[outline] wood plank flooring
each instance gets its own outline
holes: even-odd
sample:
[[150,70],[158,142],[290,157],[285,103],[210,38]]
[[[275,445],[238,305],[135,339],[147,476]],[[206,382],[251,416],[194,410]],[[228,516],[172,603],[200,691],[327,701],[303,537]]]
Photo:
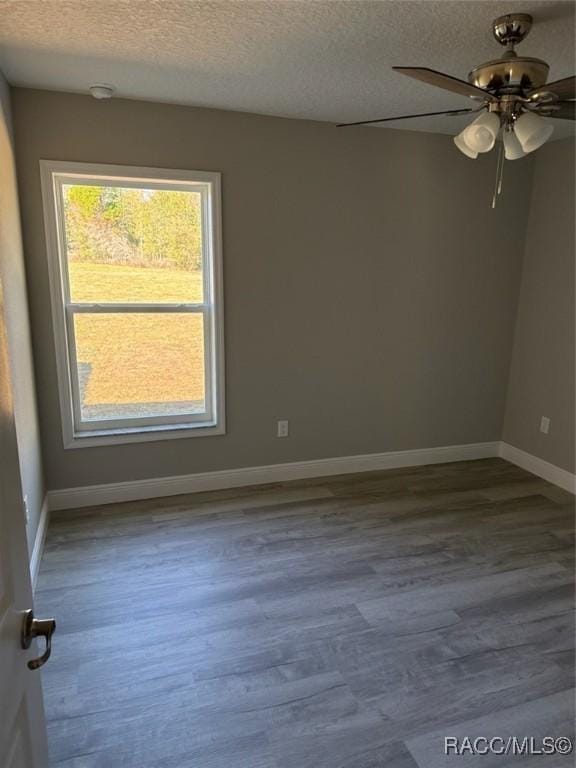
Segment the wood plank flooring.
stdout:
[[[497,458],[120,504],[53,514],[36,595],[36,615],[55,615],[59,624],[52,657],[43,674],[52,768],[438,768],[449,764],[468,765],[469,759],[444,756],[444,736],[573,736],[574,497]],[[485,757],[481,766],[572,766],[574,757]]]

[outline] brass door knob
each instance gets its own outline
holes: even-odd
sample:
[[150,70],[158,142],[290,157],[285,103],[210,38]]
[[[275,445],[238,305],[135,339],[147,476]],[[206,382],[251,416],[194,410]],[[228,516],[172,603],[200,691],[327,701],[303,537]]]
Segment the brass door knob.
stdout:
[[44,653],[39,657],[28,662],[28,668],[34,670],[38,669],[44,665],[51,655],[51,642],[52,636],[56,628],[56,622],[54,618],[44,619],[35,619],[32,609],[24,611],[21,639],[21,646],[24,650],[29,648],[34,638],[40,637],[44,637],[46,645]]

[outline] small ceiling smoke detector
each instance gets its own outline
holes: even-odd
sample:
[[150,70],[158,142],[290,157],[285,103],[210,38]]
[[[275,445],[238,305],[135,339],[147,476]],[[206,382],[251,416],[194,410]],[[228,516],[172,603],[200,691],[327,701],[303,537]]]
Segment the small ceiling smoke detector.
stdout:
[[112,98],[114,91],[114,87],[110,85],[104,84],[92,84],[89,88],[91,95],[96,99],[108,99]]

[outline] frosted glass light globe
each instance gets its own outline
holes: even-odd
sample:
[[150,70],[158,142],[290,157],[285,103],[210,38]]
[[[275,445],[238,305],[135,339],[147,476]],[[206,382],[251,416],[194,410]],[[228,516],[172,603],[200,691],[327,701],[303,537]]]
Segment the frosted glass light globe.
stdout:
[[472,159],[476,159],[478,157],[478,153],[470,148],[467,144],[464,137],[464,131],[460,132],[453,140],[455,144],[458,148],[462,152],[468,157]]
[[524,151],[513,129],[509,128],[504,131],[503,138],[505,156],[507,160],[515,160],[524,157],[526,153]]
[[546,142],[553,132],[553,126],[541,117],[531,112],[524,112],[516,121],[514,127],[517,138],[522,147],[524,153],[529,153],[537,149]]
[[463,131],[463,138],[467,146],[473,151],[480,153],[488,152],[493,148],[500,129],[500,118],[495,112],[486,112],[481,115]]

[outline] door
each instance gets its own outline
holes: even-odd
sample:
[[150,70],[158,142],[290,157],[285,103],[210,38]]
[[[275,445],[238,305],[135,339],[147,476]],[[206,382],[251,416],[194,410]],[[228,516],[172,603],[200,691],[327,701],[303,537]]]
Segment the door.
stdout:
[[44,651],[33,641],[28,650],[23,650],[21,638],[25,610],[32,609],[32,594],[16,438],[13,413],[2,287],[0,277],[0,764],[1,768],[48,768],[48,758],[45,725],[39,672],[28,669],[28,662]]

